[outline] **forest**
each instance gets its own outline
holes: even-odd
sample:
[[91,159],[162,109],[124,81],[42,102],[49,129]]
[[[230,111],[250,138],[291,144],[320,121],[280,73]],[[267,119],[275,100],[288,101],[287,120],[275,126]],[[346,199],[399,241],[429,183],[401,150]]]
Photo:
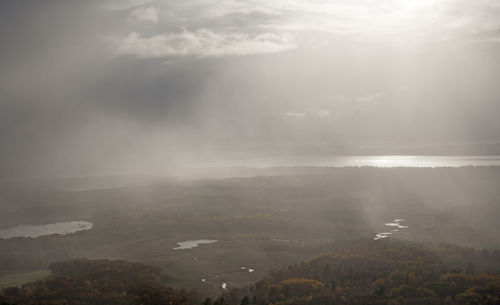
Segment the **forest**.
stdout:
[[62,305],[134,304],[183,305],[193,304],[208,305],[269,305],[288,304],[292,305],[365,304],[500,304],[500,253],[440,244],[422,244],[413,242],[384,240],[380,241],[358,240],[349,244],[338,244],[333,252],[323,254],[307,262],[302,262],[274,270],[255,284],[233,289],[214,299],[201,295],[194,289],[189,291],[167,287],[160,282],[160,269],[143,264],[123,261],[78,259],[50,264],[52,276],[45,280],[16,287],[4,288],[0,296],[0,305],[30,305],[39,304]]
[[37,304],[58,305],[69,304],[73,305],[88,304],[113,304],[117,305],[134,304],[190,304],[191,293],[185,291],[162,286],[159,279],[160,269],[141,264],[122,261],[76,259],[69,261],[54,263],[49,267],[53,275],[47,280],[24,285],[20,287],[12,287],[4,288],[0,298],[0,304],[13,304],[26,305]]
[[[142,304],[141,293],[145,287],[163,298],[194,304],[211,303],[250,304],[286,303],[295,304],[318,303],[318,298],[331,303],[367,302],[363,297],[375,301],[404,303],[412,293],[427,293],[434,282],[440,287],[460,278],[464,286],[445,293],[423,294],[439,303],[457,302],[474,292],[489,300],[495,300],[495,292],[476,290],[478,279],[496,288],[496,276],[500,271],[500,247],[499,224],[500,172],[497,167],[425,168],[304,168],[255,170],[258,176],[221,179],[179,180],[160,179],[112,188],[76,188],[83,181],[69,179],[51,184],[35,182],[17,187],[0,184],[0,196],[5,205],[0,206],[0,220],[5,228],[18,224],[45,224],[68,220],[84,220],[94,223],[92,229],[66,235],[50,235],[33,238],[0,239],[0,289],[6,288],[1,301],[7,304],[32,304],[53,302],[88,302],[103,303],[102,298],[112,297],[128,304]],[[217,240],[192,249],[174,250],[180,242],[199,239]],[[373,240],[379,233],[390,233],[386,239]],[[105,276],[99,275],[104,270],[115,272]],[[405,219],[394,227],[395,218]],[[98,184],[107,185],[104,177]],[[409,303],[421,302],[412,297]],[[127,262],[144,265],[127,266]],[[102,284],[113,279],[117,283]],[[392,281],[399,276],[405,280]]]
[[[317,305],[336,304],[498,304],[500,300],[500,274],[498,274],[500,257],[497,253],[491,254],[485,251],[439,245],[427,245],[398,241],[383,241],[381,242],[358,242],[355,246],[319,256],[308,262],[303,262],[274,271],[253,286],[233,291],[229,299],[236,300],[244,294],[241,303],[251,300],[253,304],[313,304]],[[481,262],[481,271],[475,267],[477,262]],[[448,259],[453,256],[453,260]]]

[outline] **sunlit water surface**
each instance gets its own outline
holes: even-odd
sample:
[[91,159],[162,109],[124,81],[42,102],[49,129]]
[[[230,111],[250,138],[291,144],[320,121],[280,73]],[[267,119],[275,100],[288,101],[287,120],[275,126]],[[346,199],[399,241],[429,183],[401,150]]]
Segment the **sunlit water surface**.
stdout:
[[404,222],[407,220],[399,218],[395,218],[392,222],[385,223],[386,228],[387,227],[394,228],[390,231],[386,232],[377,233],[373,239],[376,240],[388,238],[391,235],[396,234],[402,229],[407,229],[408,227],[409,226],[399,224],[402,222]]
[[178,242],[177,243],[178,246],[173,248],[173,250],[182,250],[195,248],[202,244],[208,244],[217,242],[219,240],[212,240],[202,239],[200,240],[190,240],[186,241]]
[[255,159],[227,160],[191,165],[194,167],[253,167],[257,168],[276,167],[307,166],[330,167],[360,167],[364,166],[381,167],[451,167],[474,166],[500,166],[500,156],[419,156],[395,155],[358,156],[303,156],[285,157],[281,156]]
[[85,221],[72,221],[70,222],[63,222],[50,224],[38,225],[19,225],[15,227],[0,230],[0,239],[7,239],[19,237],[32,238],[56,234],[65,235],[72,234],[81,231],[89,230],[93,227],[93,223]]

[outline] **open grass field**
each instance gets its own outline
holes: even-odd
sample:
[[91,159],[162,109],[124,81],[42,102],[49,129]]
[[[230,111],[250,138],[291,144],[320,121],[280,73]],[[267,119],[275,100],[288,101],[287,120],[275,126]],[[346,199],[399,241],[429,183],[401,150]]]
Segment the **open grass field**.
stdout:
[[48,278],[51,274],[50,270],[45,269],[41,269],[43,270],[38,270],[29,272],[25,272],[15,273],[0,275],[0,289],[8,287],[13,287],[20,286],[26,283],[43,280],[43,279]]

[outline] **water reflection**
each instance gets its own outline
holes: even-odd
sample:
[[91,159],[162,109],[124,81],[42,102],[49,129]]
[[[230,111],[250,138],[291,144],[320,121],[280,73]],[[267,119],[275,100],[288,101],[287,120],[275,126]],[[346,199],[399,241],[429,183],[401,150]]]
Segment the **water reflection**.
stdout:
[[335,156],[313,155],[304,156],[282,157],[284,156],[254,159],[228,160],[191,165],[196,168],[211,167],[252,167],[256,168],[300,166],[353,167],[369,166],[378,167],[450,167],[473,166],[500,166],[500,156],[419,156],[397,155],[363,156]]
[[186,241],[178,242],[177,243],[178,246],[173,248],[173,250],[182,250],[195,248],[202,244],[208,244],[217,242],[219,240],[209,240],[203,239],[201,240],[190,240]]
[[385,226],[390,227],[397,227],[390,232],[387,232],[377,233],[373,239],[376,240],[388,238],[389,236],[398,232],[402,229],[407,229],[408,227],[409,226],[399,224],[402,222],[405,222],[405,219],[397,218],[391,222],[385,223]]
[[65,222],[49,224],[41,225],[21,225],[11,228],[0,230],[0,239],[7,239],[19,237],[34,238],[50,235],[57,234],[63,235],[72,234],[81,231],[89,230],[93,227],[93,223],[84,221],[73,221],[69,222]]

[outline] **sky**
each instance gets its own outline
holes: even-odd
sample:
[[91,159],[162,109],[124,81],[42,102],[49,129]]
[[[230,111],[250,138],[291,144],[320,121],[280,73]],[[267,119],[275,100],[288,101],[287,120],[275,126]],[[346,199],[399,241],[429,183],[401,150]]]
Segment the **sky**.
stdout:
[[253,157],[267,155],[386,153],[398,154],[404,147],[428,154],[447,152],[441,147],[471,147],[500,143],[500,2],[496,0],[222,0],[151,1],[145,0],[33,1],[0,1],[0,177],[39,177],[120,174],[167,174],[183,166],[202,161]]

